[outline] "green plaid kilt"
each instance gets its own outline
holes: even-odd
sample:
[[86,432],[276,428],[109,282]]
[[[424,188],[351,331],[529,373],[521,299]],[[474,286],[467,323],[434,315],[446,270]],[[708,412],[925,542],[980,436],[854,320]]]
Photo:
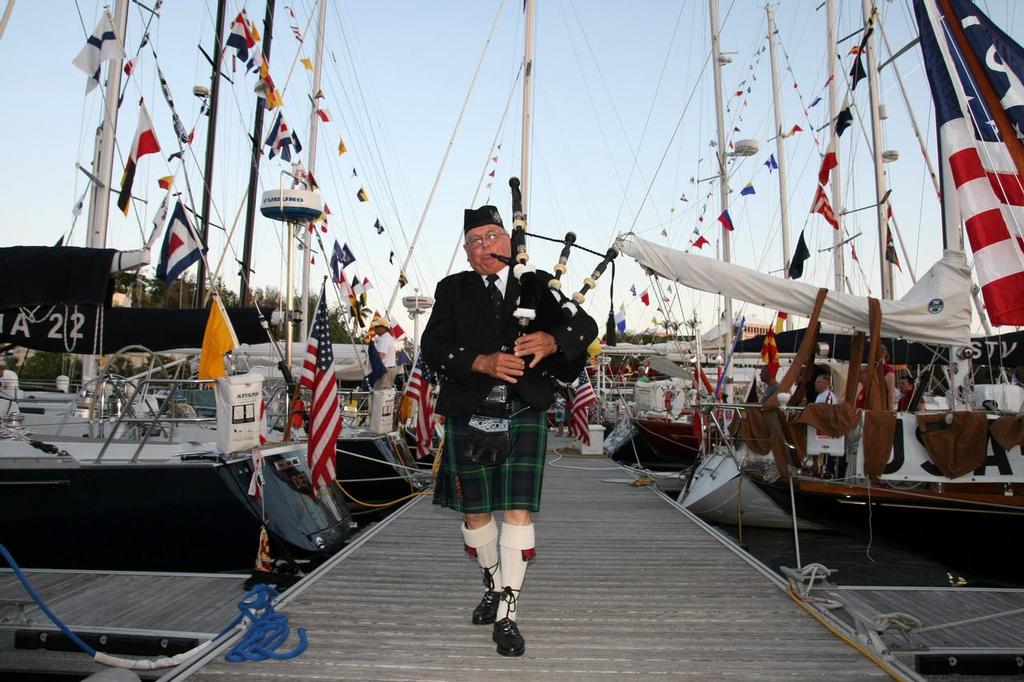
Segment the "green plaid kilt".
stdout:
[[501,464],[490,466],[477,464],[467,459],[464,454],[469,416],[448,417],[445,422],[445,445],[434,491],[433,503],[464,513],[487,513],[499,510],[524,510],[539,512],[548,431],[545,411],[526,410],[513,417],[510,426],[511,453]]

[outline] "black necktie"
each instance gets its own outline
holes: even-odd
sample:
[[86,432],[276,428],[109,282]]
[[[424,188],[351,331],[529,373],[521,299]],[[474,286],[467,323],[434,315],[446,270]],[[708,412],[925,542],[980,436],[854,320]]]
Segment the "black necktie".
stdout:
[[494,309],[496,319],[500,320],[503,304],[503,298],[502,294],[496,285],[496,282],[499,278],[497,274],[491,274],[486,277],[488,283],[487,288],[487,292],[492,302]]

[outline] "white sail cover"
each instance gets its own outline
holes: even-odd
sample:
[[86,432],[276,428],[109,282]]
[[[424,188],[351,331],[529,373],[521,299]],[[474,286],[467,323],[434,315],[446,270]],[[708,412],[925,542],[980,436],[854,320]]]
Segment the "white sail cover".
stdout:
[[[758,272],[741,266],[682,252],[630,235],[623,235],[618,241],[619,250],[653,272],[700,291],[727,296],[771,309],[807,316],[811,316],[819,287]],[[946,250],[941,259],[934,264],[900,300],[880,300],[882,316],[881,332],[883,336],[944,345],[966,346],[970,344],[971,303],[970,294],[972,284],[964,253]],[[854,331],[869,331],[868,298],[829,291],[820,318],[823,326],[847,333]]]

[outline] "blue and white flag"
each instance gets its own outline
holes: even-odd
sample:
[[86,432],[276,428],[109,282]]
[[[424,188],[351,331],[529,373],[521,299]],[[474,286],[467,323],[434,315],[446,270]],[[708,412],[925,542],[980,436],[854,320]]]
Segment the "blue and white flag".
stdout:
[[620,310],[616,313],[614,318],[617,330],[621,333],[624,333],[626,329],[626,316],[624,311],[620,306]]
[[122,59],[126,56],[122,46],[115,33],[112,18],[108,9],[105,9],[96,27],[84,46],[72,63],[89,76],[85,92],[89,93],[99,85],[101,63],[106,60]]
[[764,162],[764,165],[771,171],[778,168],[778,164],[773,154],[769,155],[769,159]]
[[182,273],[199,260],[206,249],[201,247],[201,243],[188,219],[182,204],[178,200],[167,227],[156,274],[165,284],[169,284],[179,277]]
[[270,147],[269,158],[272,159],[278,154],[284,161],[290,162],[291,158],[292,148],[297,153],[302,151],[302,147],[296,134],[287,124],[283,118],[283,114],[279,112],[271,128],[270,133],[265,141],[265,145]]
[[756,194],[755,190],[752,183],[747,183],[739,193],[743,196],[747,196]]

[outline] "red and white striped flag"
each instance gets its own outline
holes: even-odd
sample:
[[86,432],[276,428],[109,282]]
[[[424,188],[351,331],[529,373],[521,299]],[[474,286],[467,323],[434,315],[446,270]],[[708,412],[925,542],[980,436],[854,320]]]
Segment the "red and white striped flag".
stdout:
[[[1024,155],[1019,139],[1024,128],[1024,88],[1020,85],[1024,74],[1024,49],[992,23],[971,1],[953,0],[950,4],[955,16],[944,16],[945,12],[934,3],[915,0],[923,57],[935,105],[944,176],[956,190],[946,190],[943,199],[946,220],[963,220],[974,257],[974,266],[991,323],[998,325],[1024,325],[1024,244],[1020,233],[1024,224],[1024,184],[1015,158]],[[986,88],[994,93],[995,101],[986,96]]]
[[334,358],[330,338],[330,327],[326,309],[324,290],[322,285],[320,297],[309,334],[300,382],[301,386],[308,388],[312,391],[309,419],[307,453],[314,491],[335,481],[335,444],[342,431],[343,424],[334,365]]
[[417,458],[421,459],[429,455],[432,444],[434,428],[434,404],[431,387],[432,379],[432,374],[420,355],[417,361],[405,390],[405,395],[413,399],[417,405],[416,442]]
[[597,401],[585,369],[581,373],[574,388],[575,392],[571,409],[571,433],[577,439],[588,445],[590,444],[588,406]]

